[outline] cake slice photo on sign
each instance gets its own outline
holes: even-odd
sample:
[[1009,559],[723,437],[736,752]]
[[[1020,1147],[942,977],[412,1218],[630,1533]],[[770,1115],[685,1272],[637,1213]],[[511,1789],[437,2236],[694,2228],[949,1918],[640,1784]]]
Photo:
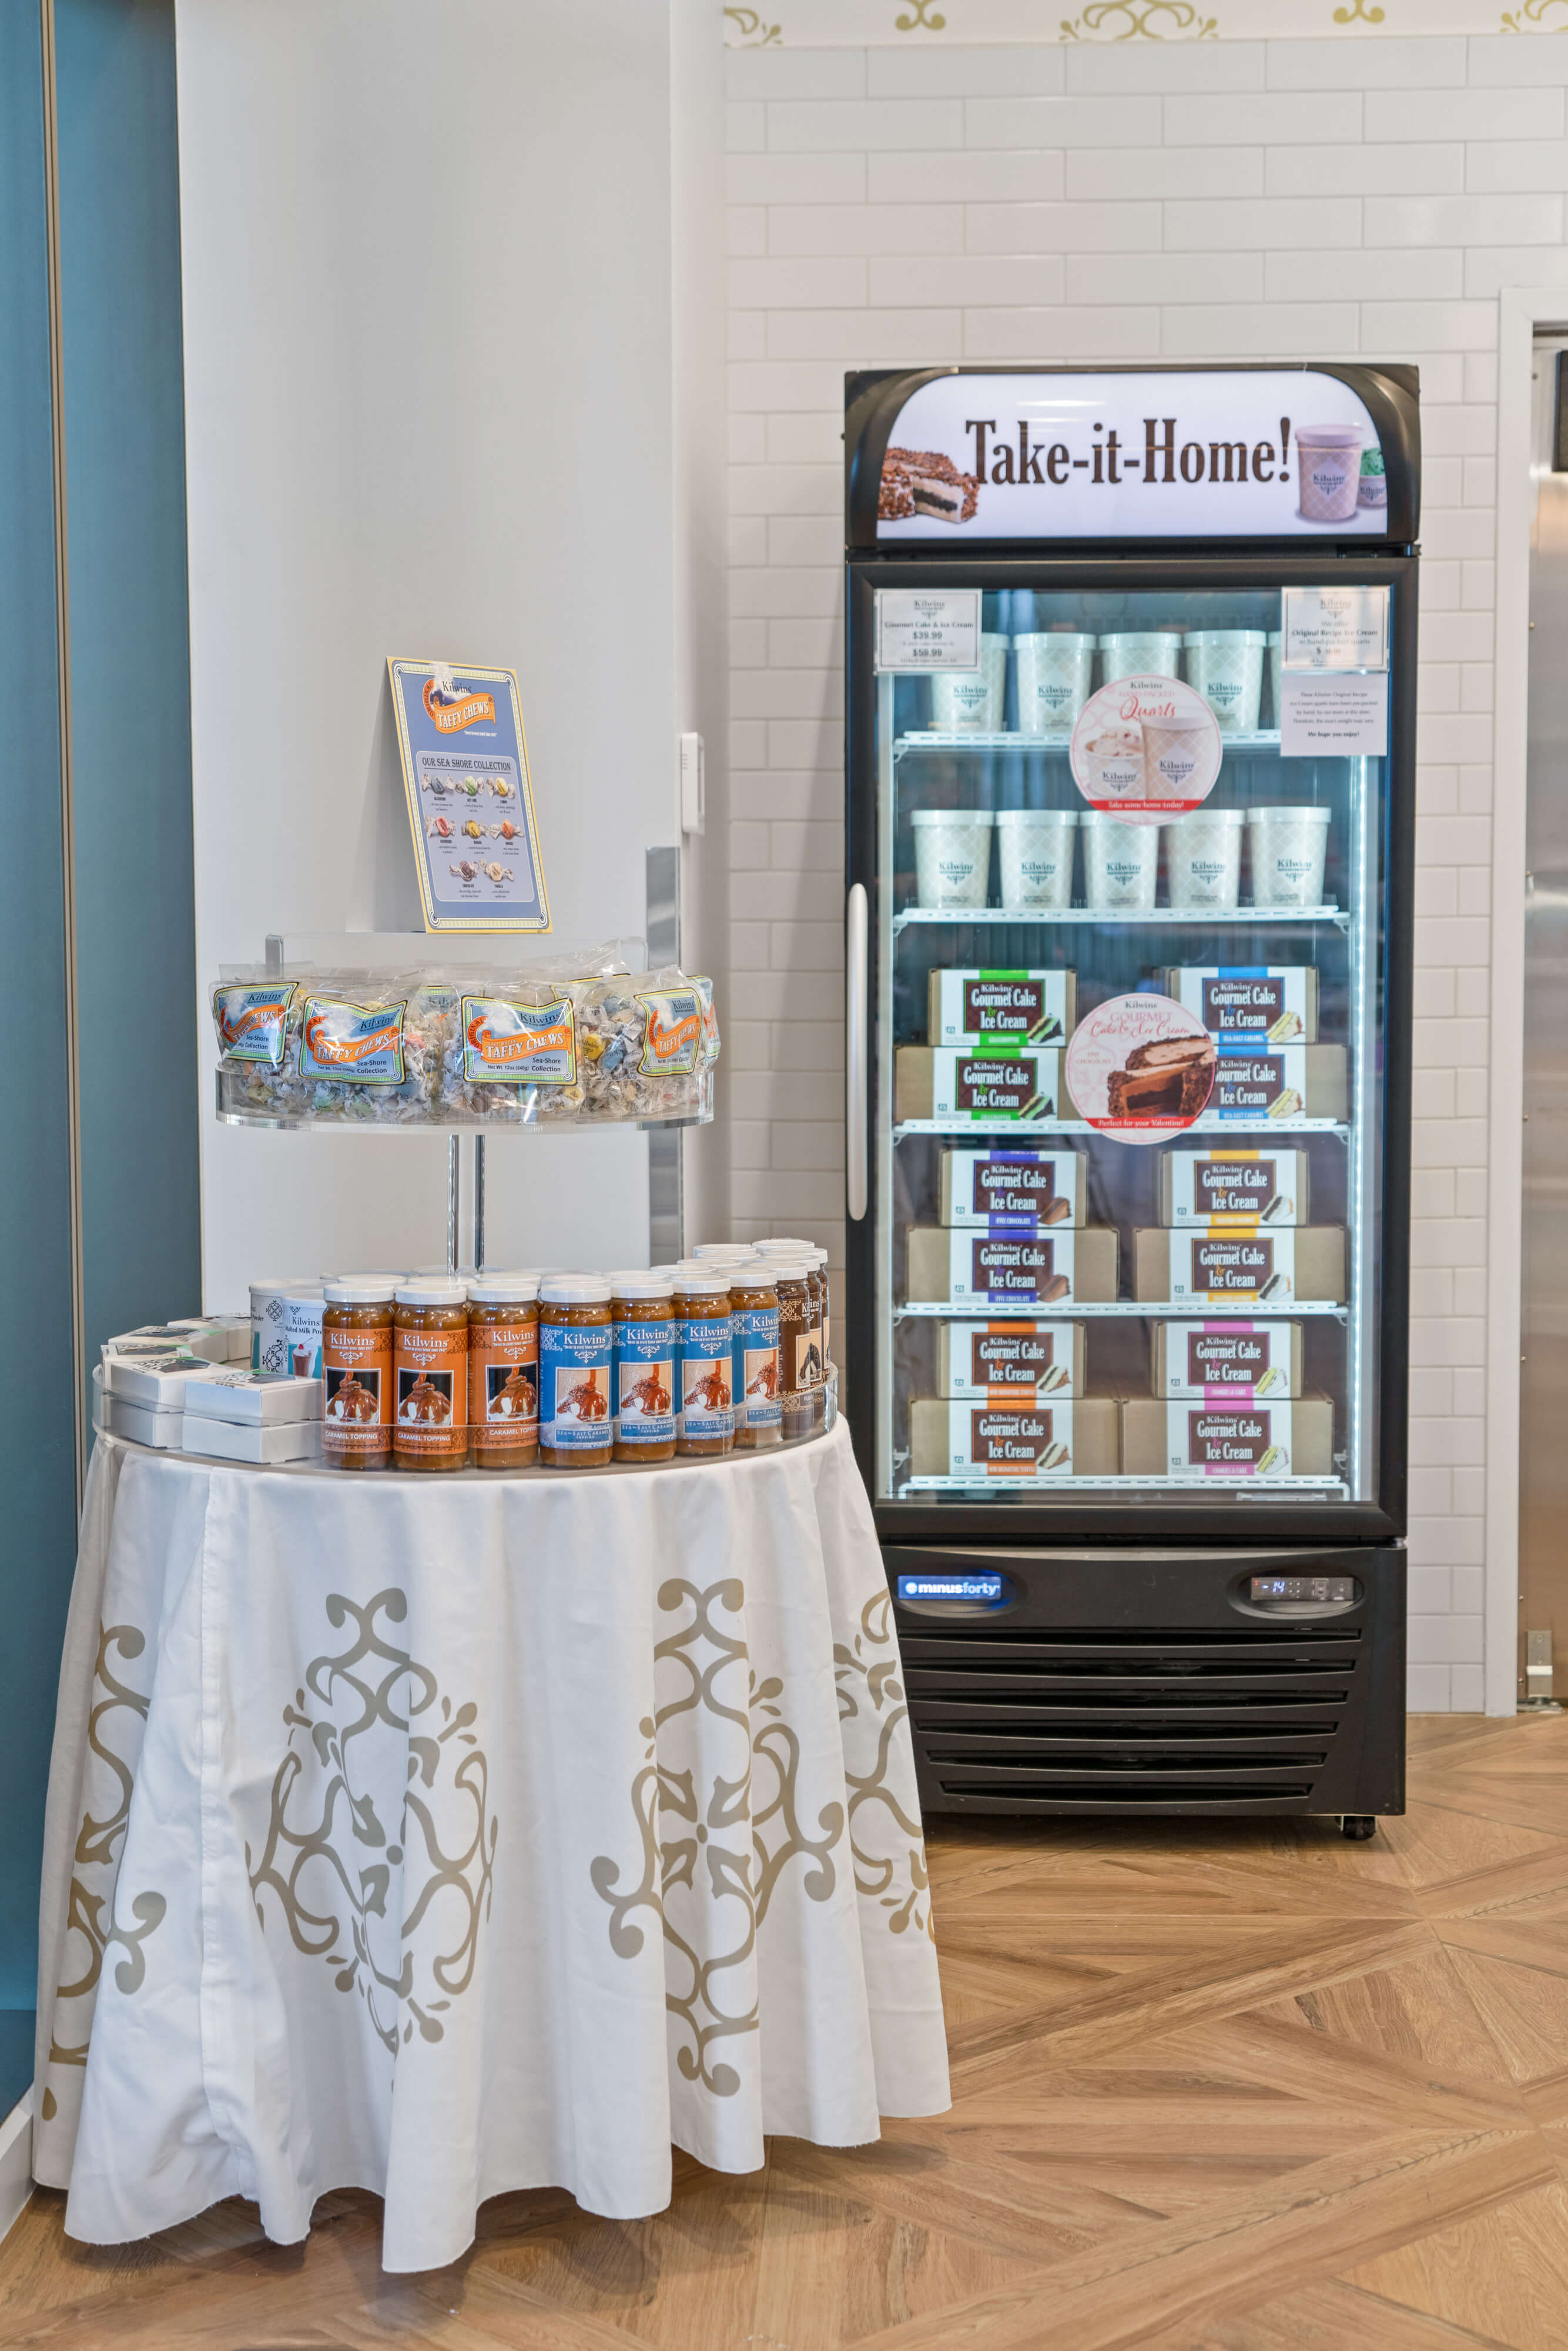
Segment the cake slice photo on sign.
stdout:
[[1216,1043],[1193,1014],[1166,996],[1141,992],[1110,999],[1081,1019],[1066,1052],[1068,1091],[1082,1117],[1095,1128],[1134,1144],[1147,1144],[1190,1125],[1206,1109],[1213,1089],[1218,1055]]
[[963,472],[953,459],[941,453],[890,447],[885,454],[882,472],[878,507],[879,518],[904,521],[918,516],[960,525],[972,520],[977,508],[977,476]]

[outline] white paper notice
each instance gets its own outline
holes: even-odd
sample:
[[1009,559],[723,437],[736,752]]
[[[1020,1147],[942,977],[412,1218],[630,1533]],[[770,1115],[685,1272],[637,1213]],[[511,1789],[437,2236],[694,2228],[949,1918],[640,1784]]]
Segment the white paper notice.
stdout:
[[981,590],[934,591],[885,590],[876,594],[877,627],[875,667],[878,672],[977,671],[980,660]]
[[1282,664],[1285,669],[1324,670],[1386,670],[1388,664],[1389,590],[1375,586],[1287,587],[1282,590]]
[[1285,671],[1281,679],[1281,756],[1287,758],[1383,756],[1386,753],[1388,734],[1388,674],[1385,671],[1362,675]]

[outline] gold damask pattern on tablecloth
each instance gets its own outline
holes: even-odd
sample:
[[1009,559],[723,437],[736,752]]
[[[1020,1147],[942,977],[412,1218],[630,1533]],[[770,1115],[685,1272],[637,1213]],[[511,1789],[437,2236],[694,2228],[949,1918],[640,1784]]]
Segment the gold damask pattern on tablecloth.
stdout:
[[[361,1605],[340,1593],[328,1596],[325,1614],[335,1630],[351,1622],[355,1635],[344,1650],[314,1657],[284,1715],[288,1742],[272,1782],[267,1834],[258,1860],[245,1848],[252,1895],[266,1931],[265,1893],[275,1896],[296,1949],[333,1969],[338,1991],[361,1994],[376,2034],[392,2054],[417,2029],[427,2043],[444,2039],[443,2015],[472,1981],[482,1922],[489,1914],[498,1824],[488,1807],[488,1769],[474,1729],[478,1708],[441,1695],[435,1674],[390,1640],[377,1620],[401,1625],[407,1614],[406,1594],[394,1587]],[[421,1935],[444,1894],[456,1897],[459,1930],[449,1949],[434,1932]],[[387,1799],[405,1752],[404,1783],[395,1820]],[[399,1897],[388,1904],[395,1872],[402,1872]],[[379,1789],[389,1819],[383,1823],[374,1799]]]
[[[902,1804],[888,1778],[898,1734],[908,1717],[893,1623],[891,1594],[883,1588],[866,1601],[852,1647],[835,1643],[834,1656],[841,1723],[857,1721],[875,1729],[875,1746],[865,1771],[856,1772],[846,1766],[850,1837],[857,1889],[889,1911],[888,1926],[894,1933],[904,1933],[911,1925],[935,1938],[928,1900],[923,1916],[920,1907],[929,1889],[921,1821]],[[890,1852],[874,1849],[884,1839],[894,1848]]]

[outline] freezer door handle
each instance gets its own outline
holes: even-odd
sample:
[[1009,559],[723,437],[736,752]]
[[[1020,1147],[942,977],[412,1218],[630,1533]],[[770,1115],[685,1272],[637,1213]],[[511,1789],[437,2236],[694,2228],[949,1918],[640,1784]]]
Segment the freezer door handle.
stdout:
[[866,889],[857,882],[848,892],[846,922],[846,1188],[848,1217],[856,1220],[865,1217],[868,1203],[868,982],[869,913]]

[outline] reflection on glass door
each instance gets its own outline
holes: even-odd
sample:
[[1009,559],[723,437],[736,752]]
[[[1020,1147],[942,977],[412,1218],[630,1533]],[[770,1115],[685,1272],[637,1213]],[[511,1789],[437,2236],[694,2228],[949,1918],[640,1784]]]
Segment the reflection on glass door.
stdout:
[[1375,1499],[1383,823],[1386,758],[1319,750],[1282,660],[1281,590],[1132,592],[1006,590],[985,595],[976,669],[876,679],[879,790],[876,1492],[883,1499],[1019,1501],[1157,1490],[1166,1501]]

